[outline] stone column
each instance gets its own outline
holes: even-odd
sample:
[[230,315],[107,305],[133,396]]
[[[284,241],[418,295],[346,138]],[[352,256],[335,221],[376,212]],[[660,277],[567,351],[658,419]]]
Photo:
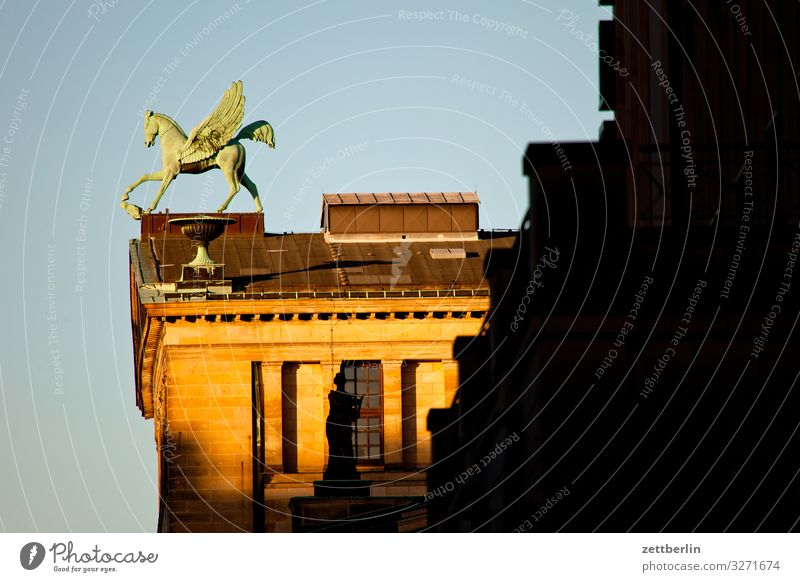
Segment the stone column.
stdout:
[[445,379],[444,368],[441,361],[425,361],[418,363],[415,380],[416,384],[417,444],[417,464],[421,467],[427,467],[431,462],[431,436],[427,429],[426,419],[431,408],[441,408],[445,406]]
[[262,366],[263,398],[265,430],[265,462],[268,467],[275,469],[282,468],[283,460],[283,442],[282,409],[283,405],[282,398],[282,362],[263,362]]
[[388,468],[401,468],[403,464],[402,419],[402,360],[384,360],[382,364],[383,372],[383,419],[384,465]]
[[325,460],[324,456],[325,444],[325,413],[323,403],[327,396],[327,392],[322,382],[322,371],[320,363],[303,363],[298,365],[297,374],[297,397],[298,409],[297,413],[298,431],[298,471],[303,472],[322,472]]
[[444,369],[445,393],[445,406],[450,407],[453,403],[457,391],[459,386],[459,371],[458,362],[455,360],[445,360],[442,362]]
[[321,362],[321,398],[323,425],[322,429],[323,433],[323,470],[326,465],[329,452],[327,438],[325,435],[325,428],[324,424],[330,411],[330,406],[328,398],[328,394],[333,388],[333,381],[334,377],[339,370],[340,360],[335,360],[332,365],[331,361],[325,361]]

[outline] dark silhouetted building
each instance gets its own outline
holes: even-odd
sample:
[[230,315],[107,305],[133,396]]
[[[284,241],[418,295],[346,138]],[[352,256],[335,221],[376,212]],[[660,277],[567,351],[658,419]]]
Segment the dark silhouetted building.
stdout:
[[799,528],[800,398],[797,327],[800,290],[800,84],[798,80],[800,5],[794,2],[657,0],[650,2],[600,2],[614,7],[614,20],[599,23],[601,109],[614,111],[615,120],[603,123],[598,141],[566,144],[533,143],[522,161],[530,186],[530,207],[517,248],[492,251],[489,266],[491,309],[480,335],[455,342],[461,383],[451,407],[430,412],[434,462],[428,473],[429,529],[442,531],[785,531]]

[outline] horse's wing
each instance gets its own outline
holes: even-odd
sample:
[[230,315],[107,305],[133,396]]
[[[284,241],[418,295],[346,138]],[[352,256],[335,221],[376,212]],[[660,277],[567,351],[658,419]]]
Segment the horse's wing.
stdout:
[[241,124],[244,111],[244,97],[242,93],[242,81],[237,81],[227,90],[215,110],[191,131],[184,145],[178,153],[178,157],[181,163],[194,163],[212,157],[229,141]]
[[246,139],[258,141],[265,143],[271,148],[275,148],[274,132],[272,126],[267,122],[263,120],[259,120],[244,127],[240,130],[235,139]]

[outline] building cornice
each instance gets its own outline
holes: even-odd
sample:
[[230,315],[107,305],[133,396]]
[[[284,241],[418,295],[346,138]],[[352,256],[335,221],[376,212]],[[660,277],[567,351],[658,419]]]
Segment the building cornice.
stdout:
[[137,360],[137,402],[144,418],[154,417],[154,396],[160,377],[158,371],[162,364],[162,345],[167,326],[179,322],[191,323],[199,321],[223,322],[229,325],[267,325],[271,323],[282,325],[293,321],[299,324],[314,324],[322,321],[373,320],[382,324],[389,320],[413,325],[423,320],[483,320],[489,307],[489,296],[468,297],[430,297],[371,299],[356,298],[346,299],[298,299],[287,301],[264,300],[258,301],[217,301],[160,303],[142,304],[144,320]]
[[450,314],[475,311],[484,312],[488,309],[490,300],[489,295],[477,295],[469,297],[411,297],[376,299],[356,297],[351,298],[319,299],[255,300],[223,301],[225,300],[182,302],[156,303],[143,304],[147,317],[184,317],[226,316],[297,315],[383,314],[446,313]]

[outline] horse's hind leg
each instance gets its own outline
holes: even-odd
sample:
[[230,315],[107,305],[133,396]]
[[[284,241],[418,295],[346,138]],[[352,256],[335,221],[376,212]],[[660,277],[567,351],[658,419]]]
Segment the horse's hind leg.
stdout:
[[215,211],[218,213],[224,212],[234,197],[240,189],[240,184],[237,174],[230,168],[221,168],[229,184],[230,188],[229,195],[222,205]]
[[241,183],[250,193],[255,202],[256,212],[262,212],[263,208],[256,185],[249,178],[246,174],[242,174]]

